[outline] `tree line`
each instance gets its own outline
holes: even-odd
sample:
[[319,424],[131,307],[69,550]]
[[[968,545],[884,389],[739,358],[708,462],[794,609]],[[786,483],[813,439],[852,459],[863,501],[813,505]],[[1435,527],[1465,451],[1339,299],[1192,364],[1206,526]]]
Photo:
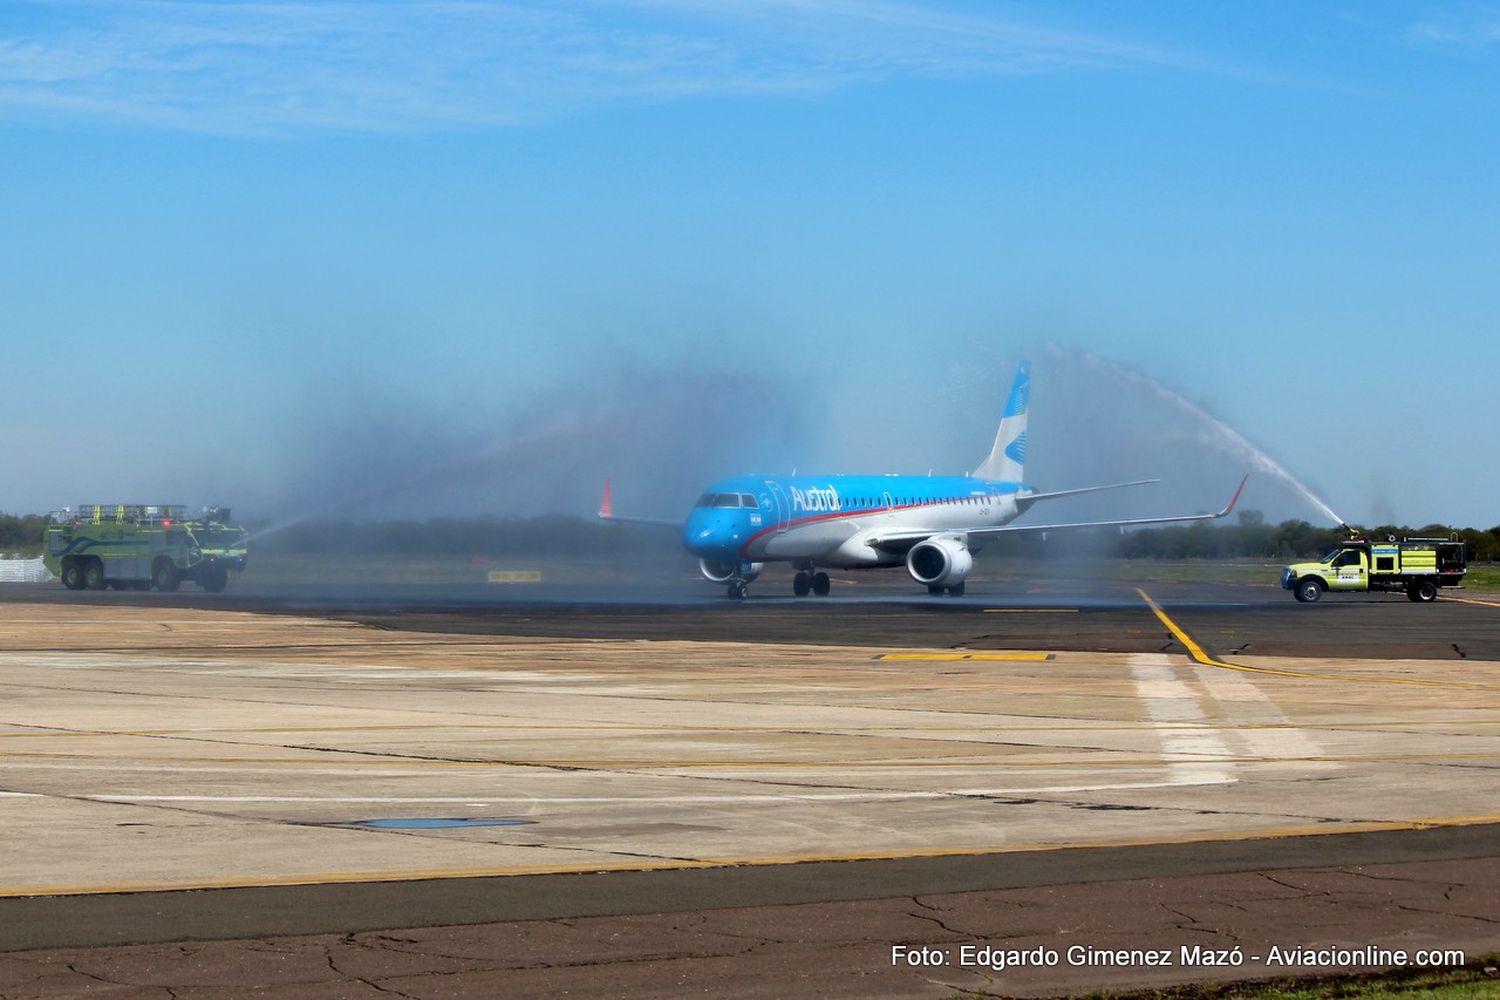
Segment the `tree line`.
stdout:
[[28,556],[34,556],[40,554],[45,526],[49,520],[47,515],[38,514],[13,515],[0,513],[0,553],[12,553]]

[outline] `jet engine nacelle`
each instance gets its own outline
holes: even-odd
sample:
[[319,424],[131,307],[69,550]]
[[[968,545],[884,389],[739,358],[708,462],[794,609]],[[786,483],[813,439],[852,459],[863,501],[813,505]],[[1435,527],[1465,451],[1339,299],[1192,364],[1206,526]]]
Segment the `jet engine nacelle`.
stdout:
[[972,569],[973,559],[965,541],[960,536],[935,536],[920,542],[909,550],[906,562],[909,573],[917,582],[924,585],[949,587],[961,584]]
[[714,583],[724,584],[737,577],[747,582],[753,581],[760,573],[763,567],[763,563],[751,563],[728,560],[714,560],[705,558],[700,560],[700,571],[705,578]]

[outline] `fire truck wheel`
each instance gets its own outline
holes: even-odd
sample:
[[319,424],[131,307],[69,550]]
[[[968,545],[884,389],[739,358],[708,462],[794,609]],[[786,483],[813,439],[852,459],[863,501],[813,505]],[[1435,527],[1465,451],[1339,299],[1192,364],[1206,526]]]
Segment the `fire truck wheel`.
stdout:
[[1298,600],[1307,603],[1317,602],[1322,594],[1322,586],[1315,578],[1308,578],[1297,583],[1295,594]]
[[1409,596],[1412,601],[1422,603],[1429,603],[1435,600],[1439,591],[1435,582],[1424,580],[1413,584],[1409,592]]
[[62,568],[61,577],[64,586],[70,590],[78,590],[83,588],[83,571],[77,559],[69,559],[64,561]]
[[161,558],[153,566],[152,581],[158,591],[165,592],[175,592],[180,584],[180,576],[174,564],[169,559]]
[[84,589],[93,590],[105,590],[105,582],[103,566],[101,560],[89,558],[86,562],[83,571],[83,581]]
[[200,585],[206,592],[217,593],[223,591],[228,583],[228,571],[221,567],[216,567],[207,571],[200,580]]

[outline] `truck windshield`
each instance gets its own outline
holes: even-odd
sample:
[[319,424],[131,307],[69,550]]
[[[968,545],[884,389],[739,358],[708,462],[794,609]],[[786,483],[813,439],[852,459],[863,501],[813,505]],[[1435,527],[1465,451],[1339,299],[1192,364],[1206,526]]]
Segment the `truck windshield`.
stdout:
[[1336,548],[1325,555],[1320,561],[1322,563],[1331,563],[1338,555],[1343,550],[1340,548]]
[[236,527],[211,526],[204,528],[197,529],[194,533],[201,547],[213,549],[223,549],[232,548],[242,544],[245,536],[244,529]]

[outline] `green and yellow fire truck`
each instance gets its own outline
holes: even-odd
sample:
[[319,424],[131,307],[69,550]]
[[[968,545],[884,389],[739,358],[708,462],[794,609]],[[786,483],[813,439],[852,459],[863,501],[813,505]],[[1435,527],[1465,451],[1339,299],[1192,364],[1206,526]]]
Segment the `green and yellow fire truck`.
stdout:
[[1457,538],[1406,538],[1398,541],[1391,535],[1382,543],[1355,536],[1331,551],[1319,561],[1289,565],[1282,570],[1281,584],[1301,602],[1317,602],[1325,591],[1367,591],[1405,592],[1410,601],[1424,603],[1436,600],[1440,587],[1455,587],[1461,583],[1466,570],[1466,544]]
[[184,580],[192,581],[209,592],[220,592],[226,587],[230,571],[243,571],[247,562],[246,531],[232,524],[228,508],[209,507],[196,519],[190,518],[184,505],[82,505],[53,512],[44,537],[43,564],[71,590],[117,589],[175,591]]

